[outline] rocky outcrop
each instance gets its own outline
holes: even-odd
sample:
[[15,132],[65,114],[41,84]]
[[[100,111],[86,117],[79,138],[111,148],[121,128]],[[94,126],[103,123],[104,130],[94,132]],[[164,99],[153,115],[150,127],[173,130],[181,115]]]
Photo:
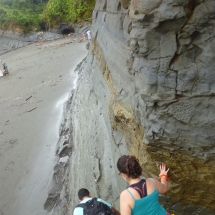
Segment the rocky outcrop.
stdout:
[[86,31],[90,29],[91,25],[92,24],[86,21],[82,23],[70,24],[59,24],[59,26],[48,31],[47,26],[44,22],[42,27],[46,30],[45,31],[33,32],[26,34],[20,33],[21,29],[18,30],[20,31],[9,31],[1,30],[0,28],[0,55],[4,54],[15,49],[20,48],[27,45],[31,43],[48,41],[62,38],[66,36],[71,36],[76,39],[78,38],[82,38]]
[[[170,168],[171,188],[167,195],[161,197],[161,201],[165,208],[173,213],[184,215],[193,214],[198,215],[215,214],[215,185],[214,181],[215,175],[215,141],[214,125],[215,117],[215,82],[214,77],[215,59],[215,32],[214,28],[215,18],[215,2],[211,0],[174,0],[170,1],[160,0],[153,1],[139,0],[128,1],[124,0],[98,0],[93,13],[92,40],[86,63],[85,69],[80,71],[78,85],[67,104],[67,109],[62,128],[71,135],[67,143],[72,150],[65,177],[66,182],[64,189],[68,192],[62,192],[58,202],[63,203],[67,214],[71,213],[77,201],[77,190],[82,187],[88,187],[92,194],[100,196],[118,207],[119,192],[127,185],[117,176],[116,161],[120,155],[129,153],[138,157],[144,170],[144,177],[157,177],[158,173],[157,163],[165,162]],[[59,212],[63,204],[57,204],[52,211],[53,214],[64,214]]]
[[20,48],[31,43],[37,42],[42,40],[43,41],[44,41],[61,38],[62,36],[62,35],[54,33],[48,32],[34,32],[27,34],[24,35],[24,34],[17,32],[8,31],[0,30],[0,54],[4,54],[6,52],[11,51],[15,49]]

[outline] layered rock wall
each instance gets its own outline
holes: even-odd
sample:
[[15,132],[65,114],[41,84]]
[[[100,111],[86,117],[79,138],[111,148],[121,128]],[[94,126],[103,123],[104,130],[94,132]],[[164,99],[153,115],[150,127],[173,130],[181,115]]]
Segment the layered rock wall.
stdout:
[[[161,197],[161,202],[166,209],[176,214],[186,215],[191,214],[200,215],[213,215],[215,210],[215,161],[214,157],[215,151],[215,116],[214,112],[215,108],[215,48],[215,2],[211,0],[158,0],[154,1],[142,0],[97,0],[93,14],[92,37],[91,45],[84,70],[80,71],[77,88],[73,90],[65,114],[65,120],[62,125],[61,137],[68,135],[68,142],[59,142],[59,148],[66,145],[70,150],[70,159],[67,164],[64,188],[58,199],[58,204],[65,208],[65,213],[70,214],[77,203],[77,192],[80,187],[88,187],[92,194],[100,196],[118,207],[119,193],[127,186],[117,174],[116,162],[120,155],[129,153],[138,157],[144,170],[144,177],[158,177],[158,164],[164,161],[170,168],[171,188],[167,195]],[[61,211],[56,206],[52,213]]]
[[18,48],[20,48],[31,43],[37,42],[39,41],[43,41],[61,38],[62,36],[59,34],[48,32],[33,32],[25,35],[21,33],[17,32],[9,31],[5,31],[0,29],[0,55]]

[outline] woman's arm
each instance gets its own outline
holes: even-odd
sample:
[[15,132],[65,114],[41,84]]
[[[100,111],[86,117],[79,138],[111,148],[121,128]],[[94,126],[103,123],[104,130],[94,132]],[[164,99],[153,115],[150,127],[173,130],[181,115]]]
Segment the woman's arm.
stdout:
[[159,192],[160,193],[162,194],[167,192],[168,190],[168,178],[167,176],[169,169],[166,170],[166,166],[165,164],[161,164],[160,167],[160,172],[159,176],[160,178],[160,182],[156,179],[154,179],[154,180],[156,184],[156,186]]
[[127,191],[124,190],[121,194],[120,197],[120,211],[121,215],[131,215],[131,207],[129,206],[128,195]]

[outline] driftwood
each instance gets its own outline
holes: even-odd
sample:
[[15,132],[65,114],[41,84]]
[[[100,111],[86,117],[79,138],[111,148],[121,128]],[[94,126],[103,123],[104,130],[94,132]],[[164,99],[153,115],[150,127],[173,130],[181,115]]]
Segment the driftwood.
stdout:
[[36,107],[32,109],[28,111],[25,112],[30,112],[36,109],[38,107]]
[[28,100],[33,96],[31,96],[27,98],[26,101]]

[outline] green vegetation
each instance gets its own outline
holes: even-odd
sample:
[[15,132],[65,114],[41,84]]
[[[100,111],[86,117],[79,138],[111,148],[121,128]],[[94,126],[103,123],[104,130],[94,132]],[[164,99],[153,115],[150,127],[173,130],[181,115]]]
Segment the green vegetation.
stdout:
[[70,21],[74,22],[78,22],[91,18],[93,9],[95,5],[95,0],[87,0],[89,1],[83,0],[60,0],[62,1],[56,0],[49,0],[44,11],[44,16],[46,21],[48,22],[49,26],[52,26],[60,22],[70,22]]
[[0,29],[22,29],[23,33],[27,33],[35,29],[40,30],[42,26],[46,25],[49,27],[54,27],[59,23],[80,22],[84,20],[90,19],[92,15],[92,11],[94,7],[96,0],[0,0]]
[[43,11],[43,7],[44,8],[47,1],[43,0],[0,0],[0,28],[3,29],[22,29],[23,33],[27,33],[31,31],[35,28],[40,29],[40,24]]

